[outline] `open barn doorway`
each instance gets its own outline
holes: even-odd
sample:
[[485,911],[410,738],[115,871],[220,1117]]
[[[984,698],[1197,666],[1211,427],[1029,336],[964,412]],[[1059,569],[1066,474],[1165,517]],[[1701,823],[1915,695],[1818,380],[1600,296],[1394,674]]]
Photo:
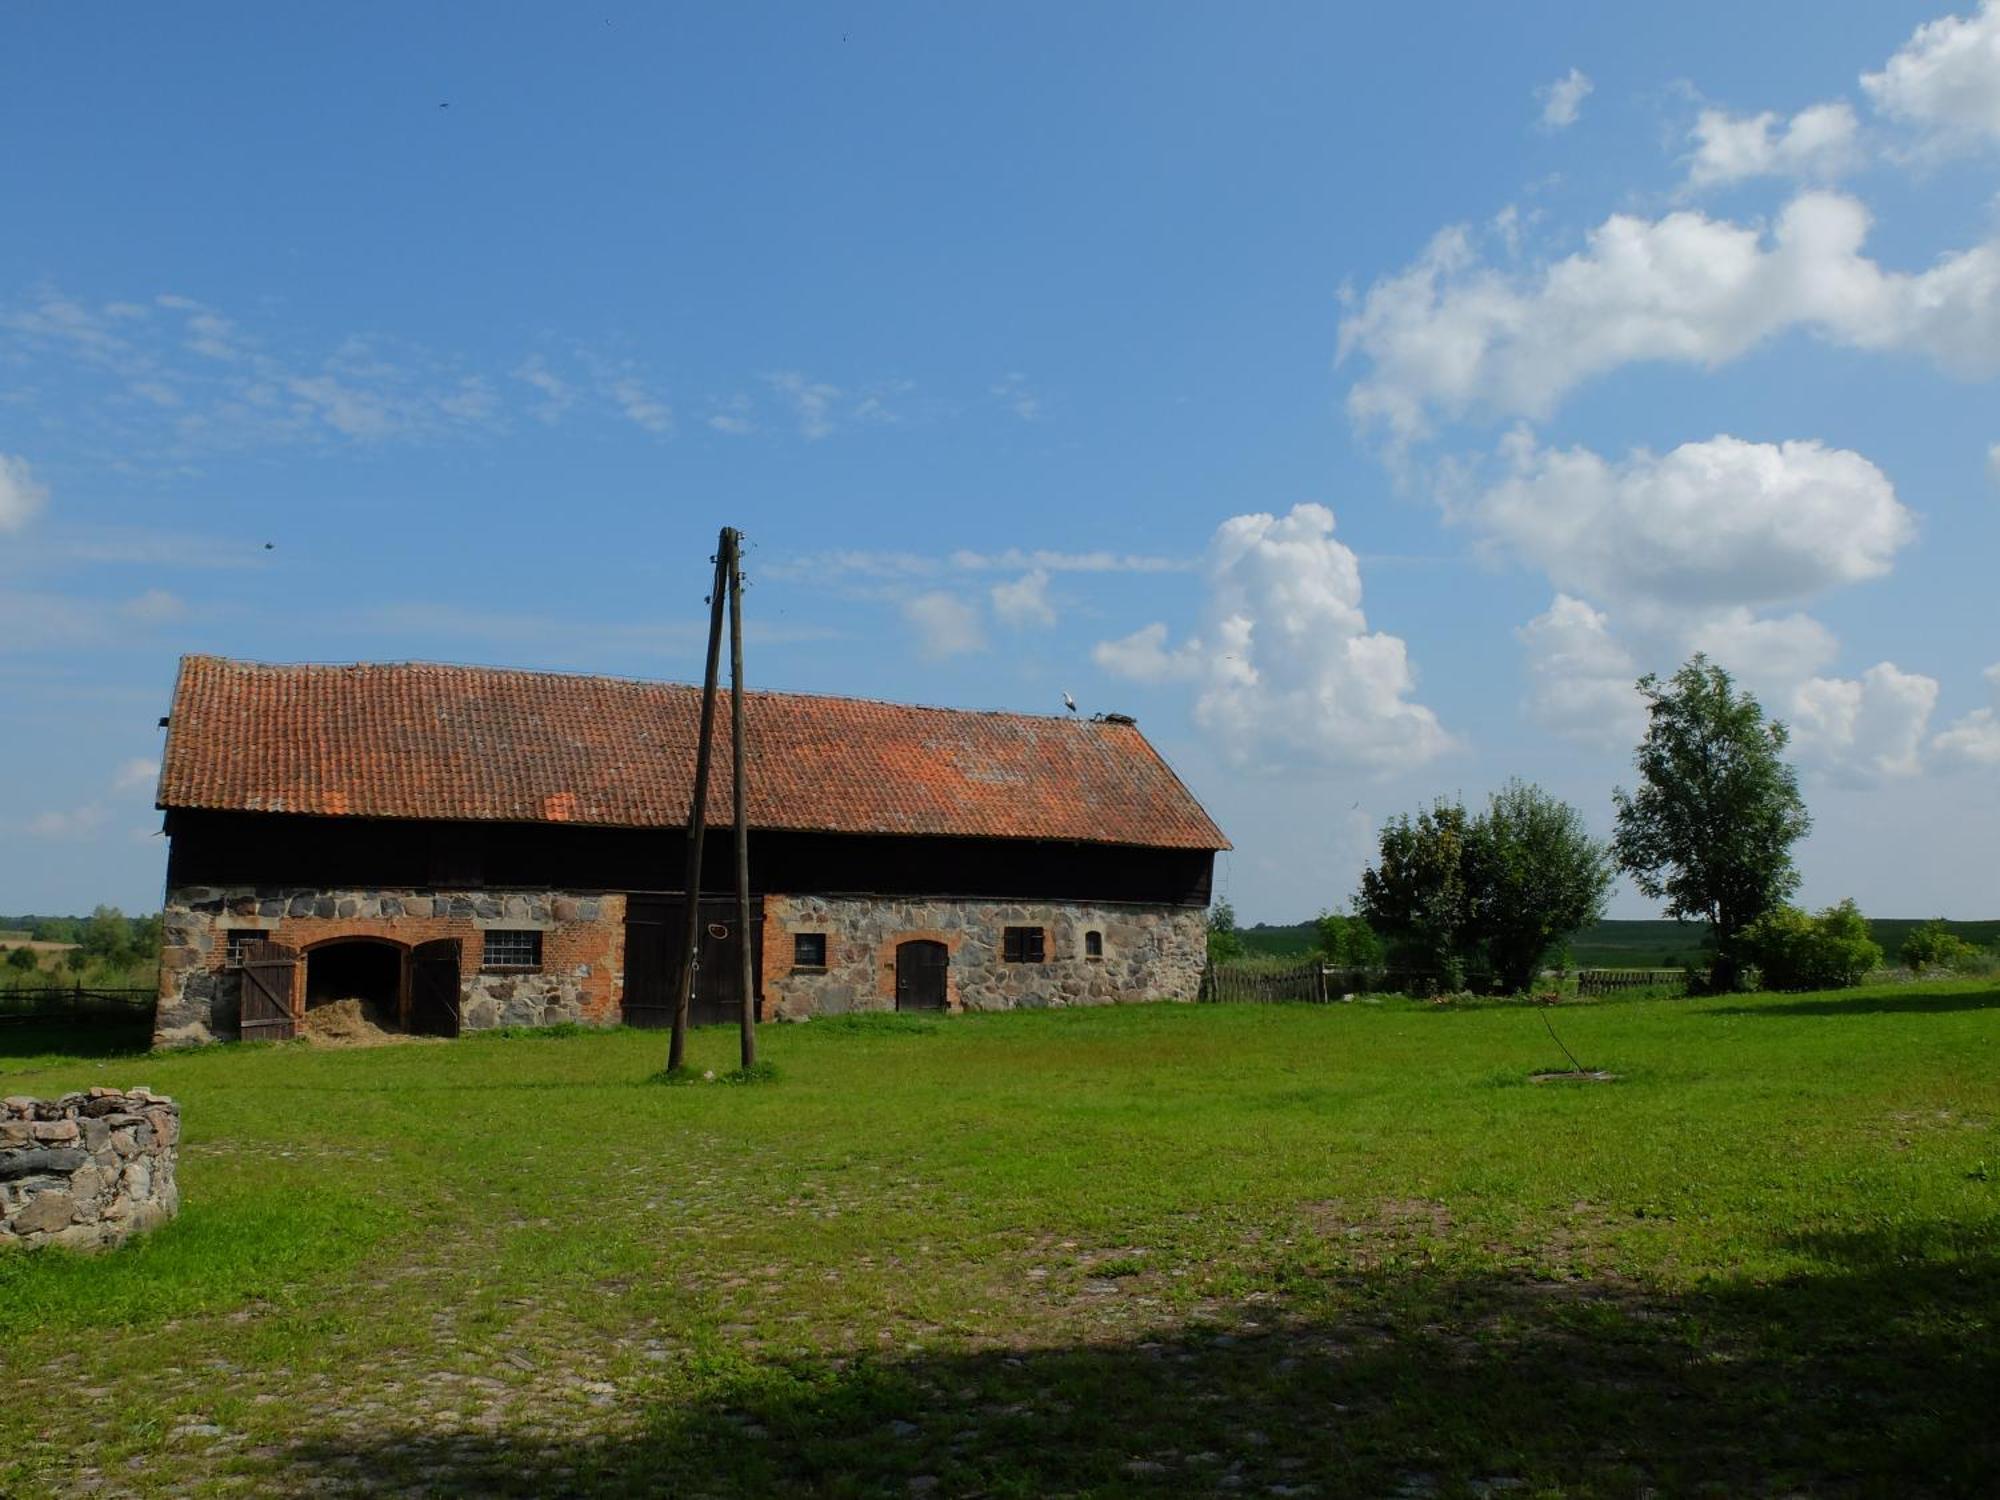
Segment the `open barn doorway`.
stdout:
[[352,939],[319,944],[307,953],[306,1006],[302,1031],[334,1037],[353,1033],[402,1031],[405,955],[401,946],[380,940]]

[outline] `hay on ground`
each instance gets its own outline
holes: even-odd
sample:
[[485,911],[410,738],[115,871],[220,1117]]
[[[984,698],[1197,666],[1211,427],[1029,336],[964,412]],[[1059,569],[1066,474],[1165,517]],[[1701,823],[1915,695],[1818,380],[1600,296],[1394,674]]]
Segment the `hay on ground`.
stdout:
[[315,1046],[332,1047],[368,1047],[437,1039],[416,1037],[393,1026],[382,1024],[385,1019],[377,1008],[358,998],[344,998],[314,1004],[307,1011],[298,1028],[299,1034]]

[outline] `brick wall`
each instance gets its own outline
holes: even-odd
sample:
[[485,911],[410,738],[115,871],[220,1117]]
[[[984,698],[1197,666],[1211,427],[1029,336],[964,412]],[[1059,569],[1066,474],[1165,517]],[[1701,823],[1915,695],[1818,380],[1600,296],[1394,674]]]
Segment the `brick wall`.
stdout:
[[[181,1045],[233,1038],[238,1034],[239,978],[227,959],[228,933],[239,930],[307,952],[329,942],[358,937],[386,941],[403,951],[442,937],[461,941],[461,1024],[467,1031],[508,1024],[537,1025],[569,1020],[592,1024],[616,1024],[622,983],[625,902],[621,893],[563,891],[333,890],[298,888],[194,886],[169,890],[163,913],[163,945],[155,1045]],[[540,972],[484,971],[481,965],[484,931],[494,928],[533,929],[543,933]],[[294,991],[294,1014],[303,1010],[306,963],[301,962]],[[407,1004],[407,971],[401,999]]]

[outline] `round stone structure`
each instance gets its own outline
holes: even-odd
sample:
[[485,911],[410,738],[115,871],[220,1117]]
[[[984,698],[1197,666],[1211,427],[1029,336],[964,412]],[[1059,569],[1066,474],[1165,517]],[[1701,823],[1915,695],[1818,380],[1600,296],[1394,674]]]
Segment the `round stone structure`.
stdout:
[[0,1248],[55,1246],[84,1250],[108,1248],[172,1219],[180,1204],[174,1166],[180,1125],[179,1106],[172,1100],[141,1087],[128,1090],[95,1087],[53,1099],[13,1096],[0,1100]]

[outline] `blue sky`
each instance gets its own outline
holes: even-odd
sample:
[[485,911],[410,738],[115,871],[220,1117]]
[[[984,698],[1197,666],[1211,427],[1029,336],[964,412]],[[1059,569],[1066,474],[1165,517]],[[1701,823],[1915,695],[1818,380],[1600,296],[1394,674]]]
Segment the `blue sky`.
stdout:
[[1801,852],[1805,898],[1899,915],[2000,913],[2000,619],[1991,583],[2000,527],[2000,8],[1961,6],[1387,7],[372,7],[9,8],[0,37],[0,910],[157,906],[164,856],[150,785],[176,655],[203,650],[274,660],[441,659],[688,678],[698,673],[707,559],[720,524],[748,533],[754,685],[987,707],[1132,711],[1236,840],[1220,882],[1246,919],[1294,920],[1346,899],[1382,816],[1522,774],[1570,797],[1603,829],[1636,732],[1631,678],[1706,646],[1791,724],[1817,828]]

